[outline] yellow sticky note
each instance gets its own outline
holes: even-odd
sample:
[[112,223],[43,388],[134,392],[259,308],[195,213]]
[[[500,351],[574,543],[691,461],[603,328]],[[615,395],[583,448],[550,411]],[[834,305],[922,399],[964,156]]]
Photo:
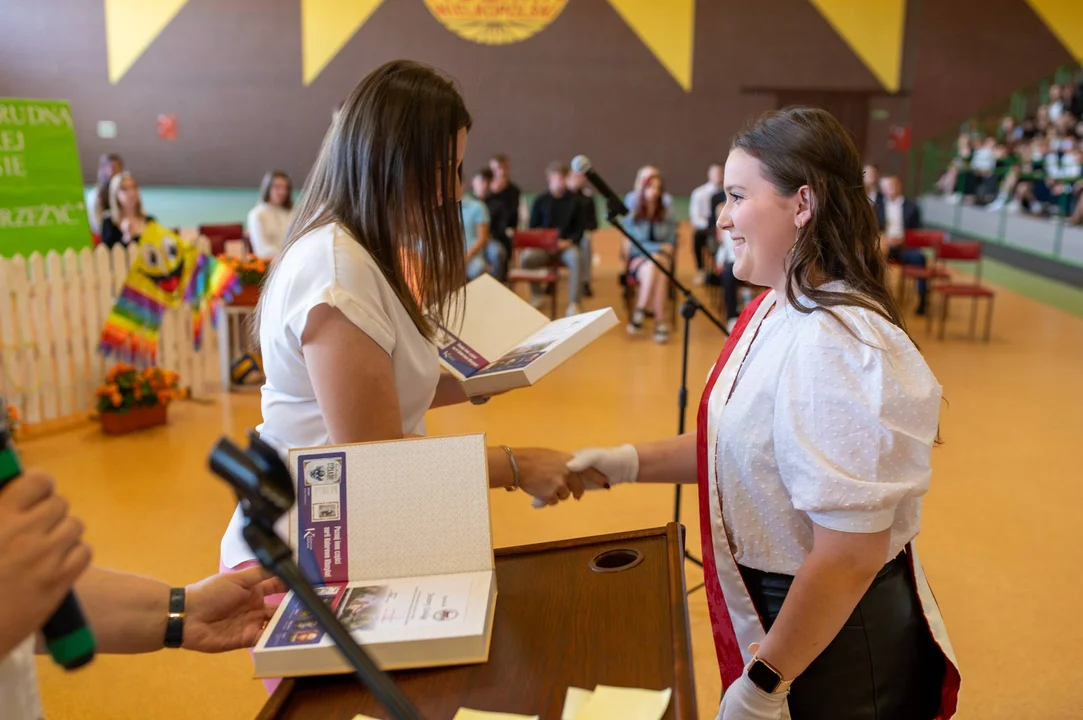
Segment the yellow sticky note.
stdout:
[[574,687],[568,687],[562,713],[561,720],[578,720],[582,711],[593,695],[592,691]]
[[452,720],[538,720],[538,716],[527,716],[515,714],[471,710],[466,708],[460,708]]
[[659,691],[598,685],[576,719],[577,720],[661,720],[670,702],[671,688]]

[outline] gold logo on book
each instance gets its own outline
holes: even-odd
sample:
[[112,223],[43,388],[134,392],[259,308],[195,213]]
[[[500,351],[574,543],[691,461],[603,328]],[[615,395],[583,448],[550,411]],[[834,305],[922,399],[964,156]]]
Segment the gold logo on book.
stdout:
[[447,28],[464,39],[483,44],[497,45],[517,42],[527,39],[547,27],[564,9],[568,0],[462,0],[458,1],[436,0],[425,0],[425,4],[431,13]]

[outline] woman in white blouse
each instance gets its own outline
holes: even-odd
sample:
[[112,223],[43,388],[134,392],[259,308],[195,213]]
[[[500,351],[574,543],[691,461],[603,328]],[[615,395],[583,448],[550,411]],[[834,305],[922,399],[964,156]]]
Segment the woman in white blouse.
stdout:
[[[446,319],[465,276],[465,253],[458,199],[462,196],[461,167],[471,118],[455,85],[429,67],[408,61],[394,61],[373,70],[349,95],[325,138],[285,244],[263,284],[255,321],[267,380],[262,388],[260,437],[278,449],[401,439],[425,434],[425,414],[429,409],[468,401],[460,382],[441,369],[435,344],[436,321]],[[521,489],[550,504],[583,493],[582,483],[563,474],[570,455],[497,447],[488,449],[489,482],[493,488]],[[235,571],[257,563],[242,535],[243,517],[238,506],[221,542],[221,566]]]
[[270,171],[265,174],[260,187],[260,201],[247,215],[247,230],[253,253],[258,257],[269,261],[281,252],[285,241],[293,206],[291,181],[288,175],[281,171]]
[[931,450],[937,435],[941,388],[903,326],[900,311],[886,287],[876,218],[863,188],[861,160],[846,131],[829,112],[796,108],[772,113],[735,137],[725,169],[726,202],[717,224],[734,238],[735,277],[769,289],[744,311],[711,374],[699,411],[697,432],[655,443],[580,451],[568,465],[569,473],[598,470],[613,483],[699,482],[704,573],[714,637],[725,692],[719,712],[721,720],[928,720],[953,716],[960,682],[953,652],[912,543],[919,530],[922,497],[929,487]]

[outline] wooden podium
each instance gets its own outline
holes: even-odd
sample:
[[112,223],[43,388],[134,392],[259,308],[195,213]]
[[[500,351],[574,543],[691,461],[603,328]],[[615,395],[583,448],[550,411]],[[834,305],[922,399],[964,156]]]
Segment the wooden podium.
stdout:
[[[666,720],[695,720],[697,716],[683,564],[683,528],[673,522],[662,528],[495,550],[498,593],[489,660],[483,664],[396,672],[392,675],[427,720],[450,720],[460,707],[538,716],[542,720],[559,720],[568,686],[593,689],[597,684],[674,690]],[[351,720],[359,713],[386,720],[389,715],[352,675],[284,680],[259,714],[259,720],[317,718],[324,720]]]

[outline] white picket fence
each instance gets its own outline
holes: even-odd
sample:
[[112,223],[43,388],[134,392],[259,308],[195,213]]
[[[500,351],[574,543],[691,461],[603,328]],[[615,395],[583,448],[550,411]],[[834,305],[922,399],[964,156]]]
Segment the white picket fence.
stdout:
[[[138,245],[54,252],[0,259],[0,394],[19,410],[23,422],[31,423],[60,419],[91,410],[95,405],[95,391],[116,359],[106,358],[97,350],[104,323],[126,279]],[[160,329],[157,365],[179,373],[182,386],[190,389],[193,396],[203,395],[217,372],[216,338],[208,316],[205,320],[201,350],[195,352],[192,341],[191,314],[185,307],[167,310]],[[199,242],[201,251],[209,252],[210,246],[206,238],[188,237],[189,242]]]

